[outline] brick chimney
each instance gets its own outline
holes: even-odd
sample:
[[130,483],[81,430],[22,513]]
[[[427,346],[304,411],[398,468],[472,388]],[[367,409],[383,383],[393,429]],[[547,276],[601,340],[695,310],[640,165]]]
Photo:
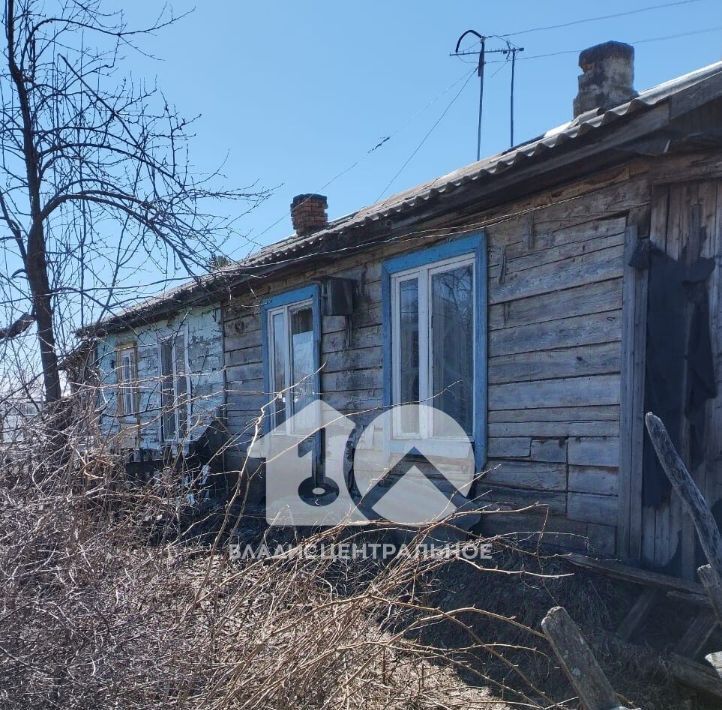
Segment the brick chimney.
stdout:
[[614,41],[609,41],[583,50],[579,56],[579,65],[584,72],[578,77],[579,90],[573,104],[574,116],[596,109],[606,110],[628,101],[638,95],[633,87],[634,75],[634,49],[631,45]]
[[292,222],[294,229],[299,236],[303,236],[328,226],[327,207],[327,197],[319,194],[301,194],[294,197],[291,204],[291,212]]

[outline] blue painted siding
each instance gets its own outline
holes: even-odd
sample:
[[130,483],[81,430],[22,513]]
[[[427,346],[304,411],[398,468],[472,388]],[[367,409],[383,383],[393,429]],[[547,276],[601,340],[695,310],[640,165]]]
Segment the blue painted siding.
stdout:
[[[160,449],[162,445],[160,426],[160,364],[159,341],[175,334],[182,328],[187,335],[187,347],[191,400],[191,405],[188,441],[198,439],[215,417],[222,416],[224,404],[224,363],[222,326],[220,306],[194,308],[186,313],[179,313],[172,318],[103,337],[98,343],[96,350],[101,379],[101,430],[109,435],[118,434],[123,427],[129,431],[140,422],[140,435],[133,442],[124,440],[124,444],[150,449]],[[123,416],[118,415],[116,359],[117,348],[127,344],[136,344],[137,360],[139,415]]]

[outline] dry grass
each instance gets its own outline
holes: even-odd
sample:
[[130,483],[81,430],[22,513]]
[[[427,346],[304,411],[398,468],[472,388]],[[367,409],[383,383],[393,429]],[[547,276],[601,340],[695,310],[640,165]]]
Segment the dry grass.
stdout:
[[[176,474],[169,470],[142,487],[129,481],[120,462],[97,445],[87,448],[72,433],[54,434],[51,419],[8,453],[12,455],[0,465],[0,707],[5,708],[256,708],[427,708],[578,707],[575,698],[538,630],[539,621],[551,605],[562,604],[579,623],[618,692],[633,706],[649,708],[701,707],[694,696],[673,684],[656,654],[620,643],[610,634],[634,600],[634,591],[595,575],[574,575],[559,560],[516,548],[505,538],[494,538],[494,561],[484,565],[457,557],[451,559],[398,557],[363,562],[285,553],[267,559],[232,561],[226,543],[232,529],[246,542],[288,543],[296,553],[303,546],[387,541],[390,534],[382,529],[328,530],[298,537],[292,532],[238,523],[236,507],[219,512],[222,530],[205,519],[189,530],[179,529],[177,501],[183,497]],[[215,536],[192,537],[194,529],[215,529]],[[82,415],[69,418],[84,432]]]
[[[479,636],[461,616],[489,617],[483,610],[445,611],[427,601],[426,583],[447,560],[408,558],[362,563],[286,554],[266,560],[233,562],[224,549],[220,535],[212,546],[181,540],[173,526],[159,536],[163,521],[173,520],[178,495],[172,474],[142,488],[127,481],[120,462],[100,450],[84,451],[71,437],[50,436],[36,431],[25,452],[19,443],[0,471],[0,706],[10,708],[291,708],[451,708],[506,707],[495,700],[501,695],[531,707],[544,695],[505,657],[507,649]],[[463,642],[451,653],[424,640],[420,630],[443,622],[453,626]],[[505,665],[510,682],[489,678],[472,662],[481,650]],[[304,543],[328,543],[347,533],[333,529],[307,538]],[[475,677],[472,686],[461,681],[459,669]],[[526,630],[527,639],[538,639],[538,632]],[[482,686],[492,683],[494,696]]]

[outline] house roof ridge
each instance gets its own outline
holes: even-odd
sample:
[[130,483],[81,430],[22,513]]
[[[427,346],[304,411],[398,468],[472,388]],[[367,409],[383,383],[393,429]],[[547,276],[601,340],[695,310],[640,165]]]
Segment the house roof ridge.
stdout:
[[[663,82],[640,92],[630,100],[603,111],[587,112],[538,136],[419,184],[335,219],[322,228],[307,235],[291,235],[263,247],[257,251],[213,272],[195,277],[178,286],[154,295],[115,315],[108,317],[96,325],[85,329],[86,333],[124,322],[156,305],[172,301],[178,294],[208,291],[216,282],[241,276],[249,270],[262,267],[274,262],[282,263],[295,253],[351,227],[357,227],[404,211],[428,200],[436,194],[441,194],[484,177],[491,177],[528,160],[538,158],[611,123],[643,110],[648,110],[697,84],[711,79],[722,72],[722,61],[718,61]],[[722,85],[717,92],[722,96]]]

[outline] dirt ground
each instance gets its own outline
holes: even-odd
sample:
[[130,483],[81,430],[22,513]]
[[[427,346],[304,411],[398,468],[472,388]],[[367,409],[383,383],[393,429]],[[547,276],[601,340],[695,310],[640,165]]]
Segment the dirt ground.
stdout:
[[[479,640],[498,647],[506,659],[503,663],[491,653],[475,650],[471,660],[464,648],[469,642],[469,636],[447,621],[424,625],[415,631],[420,641],[448,653],[457,649],[466,670],[457,671],[466,685],[488,687],[494,697],[513,705],[520,700],[515,691],[528,693],[530,684],[542,692],[533,698],[542,707],[579,707],[572,689],[545,640],[525,629],[540,632],[540,622],[552,606],[563,606],[578,625],[615,690],[628,707],[650,710],[711,710],[722,707],[722,702],[678,683],[671,675],[669,655],[695,616],[695,607],[667,598],[657,606],[629,642],[622,641],[614,632],[631,608],[642,590],[641,586],[577,567],[565,561],[563,553],[514,541],[511,536],[492,540],[492,560],[473,564],[460,560],[449,561],[420,578],[415,589],[432,606],[448,612],[471,608],[519,622],[519,626],[476,613],[463,613],[457,617],[473,629]],[[705,653],[722,649],[722,631],[717,630],[697,660],[702,660]],[[372,579],[376,571],[371,565],[367,570],[366,581]],[[364,576],[355,573],[353,577],[355,590]],[[345,576],[341,574],[333,580],[342,587]],[[510,670],[508,660],[517,665],[519,673]],[[388,539],[378,534],[374,539]]]
[[[658,607],[627,644],[613,633],[632,606],[642,587],[579,569],[559,557],[525,553],[517,549],[501,548],[495,555],[494,566],[509,571],[508,575],[481,571],[461,561],[450,562],[428,581],[429,600],[444,609],[478,607],[502,616],[514,618],[532,629],[540,630],[540,622],[551,606],[563,606],[580,627],[612,685],[627,706],[649,710],[707,709],[720,708],[721,701],[703,696],[675,681],[669,672],[666,658],[693,618],[694,610],[680,602],[668,601]],[[478,615],[466,619],[480,636],[500,643],[523,646],[542,652],[520,651],[511,655],[535,686],[543,690],[547,699],[566,707],[577,707],[572,689],[543,640],[531,638],[523,630],[491,620],[480,624]],[[451,649],[461,642],[456,631],[443,623],[423,630],[425,642]],[[492,680],[514,687],[519,680],[487,653],[476,660]],[[711,639],[705,652],[722,649],[722,634],[718,631]],[[499,698],[508,697],[508,693],[497,689]],[[465,681],[474,683],[476,679],[466,676]]]
[[[539,632],[541,620],[552,606],[563,606],[579,626],[611,683],[626,706],[648,710],[711,710],[721,707],[720,701],[678,683],[669,672],[670,654],[694,617],[695,608],[669,599],[658,605],[628,644],[613,633],[637,599],[643,587],[573,566],[558,552],[543,552],[540,548],[526,549],[500,537],[493,542],[493,559],[480,565],[458,560],[449,561],[416,580],[414,592],[430,606],[451,613],[461,609],[475,610],[455,617],[471,628],[477,638],[503,654],[504,661],[477,647],[471,654],[465,648],[470,643],[469,634],[446,620],[423,624],[412,632],[420,643],[437,648],[448,658],[457,653],[462,662],[456,671],[466,686],[486,687],[495,699],[517,706],[522,692],[543,707],[579,708],[573,691],[544,638],[531,632]],[[722,632],[718,631],[712,637],[702,654],[722,648]],[[362,577],[354,574],[354,589]],[[367,581],[376,573],[369,567]],[[539,694],[530,693],[530,687],[537,688]],[[510,624],[507,619],[519,622],[518,626]],[[510,668],[509,660],[516,666],[516,671]]]

